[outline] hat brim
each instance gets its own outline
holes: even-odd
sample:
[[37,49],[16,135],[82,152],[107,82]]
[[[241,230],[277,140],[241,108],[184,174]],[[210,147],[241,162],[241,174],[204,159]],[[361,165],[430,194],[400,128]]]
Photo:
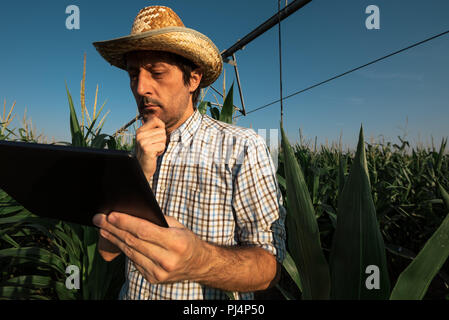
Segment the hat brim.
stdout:
[[139,50],[151,50],[171,52],[182,56],[192,61],[202,69],[203,76],[199,87],[207,87],[217,79],[221,73],[223,64],[221,56],[217,48],[209,38],[195,30],[183,27],[167,27],[160,29],[149,31],[105,41],[94,42],[93,44],[102,57],[112,65],[127,71],[124,55],[129,52]]

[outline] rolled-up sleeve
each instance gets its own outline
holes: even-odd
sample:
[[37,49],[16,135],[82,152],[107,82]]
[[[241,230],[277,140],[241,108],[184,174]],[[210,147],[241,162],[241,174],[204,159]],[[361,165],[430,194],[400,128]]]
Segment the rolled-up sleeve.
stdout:
[[264,139],[260,136],[254,133],[254,136],[249,139],[242,157],[240,167],[234,178],[234,184],[232,206],[236,221],[236,239],[240,246],[255,246],[260,247],[270,252],[276,257],[277,261],[282,262],[285,256],[285,221],[286,211],[283,205],[282,195],[278,186],[275,168]]

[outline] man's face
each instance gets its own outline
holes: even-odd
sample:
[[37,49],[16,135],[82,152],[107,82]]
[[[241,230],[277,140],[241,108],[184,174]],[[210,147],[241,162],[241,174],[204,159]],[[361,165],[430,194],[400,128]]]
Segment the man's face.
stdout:
[[178,66],[174,64],[170,57],[162,52],[149,51],[132,52],[127,55],[127,66],[130,79],[130,85],[138,107],[139,113],[144,115],[144,122],[151,114],[155,115],[164,122],[168,130],[173,127],[175,128],[191,114],[190,109],[193,113],[193,107],[191,99],[191,93],[198,87],[201,76],[197,77],[193,76],[188,87],[184,84],[182,71]]

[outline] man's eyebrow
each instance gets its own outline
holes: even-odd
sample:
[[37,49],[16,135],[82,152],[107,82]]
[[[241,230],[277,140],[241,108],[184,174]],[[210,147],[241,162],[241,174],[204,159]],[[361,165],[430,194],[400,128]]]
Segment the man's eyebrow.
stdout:
[[142,68],[147,69],[157,67],[164,67],[165,65],[161,62],[157,62],[153,63],[149,63],[145,65],[141,66],[137,67],[139,66],[130,65],[132,66],[127,67],[127,71],[129,72],[138,70],[140,67],[144,67]]

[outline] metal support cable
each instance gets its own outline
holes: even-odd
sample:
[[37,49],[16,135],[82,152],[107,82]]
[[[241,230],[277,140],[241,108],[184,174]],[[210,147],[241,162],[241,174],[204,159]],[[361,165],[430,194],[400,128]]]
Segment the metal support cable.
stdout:
[[[350,70],[328,79],[301,90],[295,92],[282,99],[285,100],[309,90],[331,81],[353,72],[385,59],[420,45],[449,33],[449,30],[441,33],[409,46],[372,61],[361,66],[354,68]],[[246,112],[248,114],[258,111],[274,104],[280,101],[279,99],[262,106]],[[236,116],[237,118],[241,116]]]

